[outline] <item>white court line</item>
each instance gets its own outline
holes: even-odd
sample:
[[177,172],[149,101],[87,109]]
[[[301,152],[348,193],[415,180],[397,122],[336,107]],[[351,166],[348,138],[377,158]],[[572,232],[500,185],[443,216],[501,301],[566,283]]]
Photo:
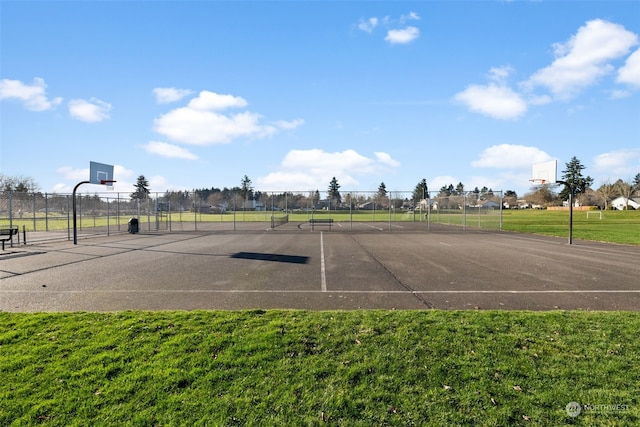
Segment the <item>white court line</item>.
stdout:
[[111,293],[115,294],[138,293],[231,293],[264,293],[268,294],[273,293],[281,294],[322,293],[347,294],[559,294],[563,293],[570,294],[595,294],[600,293],[609,294],[640,293],[640,290],[546,290],[536,291],[503,290],[482,290],[474,291],[470,290],[430,291],[405,291],[399,290],[395,291],[375,290],[368,291],[364,290],[337,290],[327,291],[326,289],[320,290],[282,290],[270,289],[260,290],[222,289],[215,290],[209,289],[197,289],[181,290],[177,289],[135,290],[118,289],[112,290],[63,290],[57,291],[36,289],[38,290],[0,290],[0,294],[17,294],[21,293],[28,294],[40,293],[67,294],[106,294]]
[[325,259],[324,252],[323,237],[323,233],[321,230],[320,238],[321,260],[321,288],[322,292],[326,292],[327,290],[326,278],[325,267]]

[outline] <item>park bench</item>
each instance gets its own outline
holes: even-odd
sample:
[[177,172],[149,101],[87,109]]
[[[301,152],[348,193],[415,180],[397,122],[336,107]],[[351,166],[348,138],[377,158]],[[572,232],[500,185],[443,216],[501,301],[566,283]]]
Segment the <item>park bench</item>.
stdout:
[[2,249],[4,252],[5,248],[5,242],[13,239],[13,236],[18,234],[18,227],[12,227],[8,228],[0,228],[0,239],[2,242]]
[[309,222],[312,226],[312,230],[313,230],[315,225],[328,225],[330,230],[333,223],[333,219],[331,218],[323,218],[319,219],[317,218],[313,218],[309,220]]

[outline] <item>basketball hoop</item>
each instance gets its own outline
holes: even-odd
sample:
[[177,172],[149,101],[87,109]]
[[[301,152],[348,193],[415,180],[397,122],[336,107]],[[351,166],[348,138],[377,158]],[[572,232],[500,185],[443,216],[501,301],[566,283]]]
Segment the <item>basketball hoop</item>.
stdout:
[[113,183],[117,182],[114,180],[100,180],[100,184],[102,185],[106,185],[108,191],[109,190],[113,190]]
[[530,181],[532,184],[530,188],[532,190],[536,190],[536,191],[543,187],[547,182],[545,179],[529,179],[529,183]]

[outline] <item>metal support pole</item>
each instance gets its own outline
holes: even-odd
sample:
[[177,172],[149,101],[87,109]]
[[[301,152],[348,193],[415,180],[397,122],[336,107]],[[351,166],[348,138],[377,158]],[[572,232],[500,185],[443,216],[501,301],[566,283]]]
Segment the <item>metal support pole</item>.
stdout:
[[573,199],[575,195],[575,191],[574,186],[569,183],[565,181],[556,181],[556,183],[565,185],[569,187],[569,229],[568,244],[570,245],[572,244],[573,224]]
[[569,231],[568,244],[570,245],[572,244],[573,218],[573,200],[574,192],[573,187],[570,187],[569,200]]
[[90,183],[90,181],[81,181],[74,187],[72,195],[73,201],[73,239],[74,245],[77,244],[77,223],[76,202],[76,193],[79,186],[83,184]]

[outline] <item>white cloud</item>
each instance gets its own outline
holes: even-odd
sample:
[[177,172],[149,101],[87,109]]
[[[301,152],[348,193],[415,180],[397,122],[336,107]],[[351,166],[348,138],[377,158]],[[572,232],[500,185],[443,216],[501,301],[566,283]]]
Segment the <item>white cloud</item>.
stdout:
[[618,76],[616,80],[619,83],[623,83],[638,87],[640,87],[640,49],[638,49],[627,58],[625,65],[618,70]]
[[420,36],[420,31],[416,26],[405,25],[410,21],[417,21],[421,19],[417,13],[410,11],[407,15],[402,15],[397,20],[387,16],[381,19],[374,17],[369,18],[365,20],[361,18],[356,27],[361,31],[372,34],[379,25],[387,30],[385,40],[392,44],[407,44],[412,42]]
[[0,82],[0,99],[15,99],[21,101],[23,105],[27,110],[34,111],[43,111],[52,109],[62,102],[62,97],[57,97],[49,100],[46,95],[46,88],[47,86],[42,78],[36,77],[30,86],[18,80],[2,79]]
[[492,83],[486,86],[478,85],[470,85],[463,91],[454,96],[455,100],[464,104],[472,111],[497,119],[515,119],[526,113],[527,109],[527,104],[518,93],[514,92],[508,87]]
[[198,157],[189,151],[181,147],[163,142],[155,141],[151,141],[143,147],[148,153],[160,155],[160,156],[170,158],[180,158],[190,160],[196,160]]
[[57,173],[61,175],[63,179],[67,180],[76,181],[81,181],[88,180],[90,176],[90,171],[89,167],[80,169],[75,169],[68,166],[64,166],[57,169]]
[[160,134],[174,141],[187,144],[199,145],[222,144],[230,143],[233,139],[243,137],[260,136],[266,132],[266,128],[259,124],[260,115],[254,113],[246,112],[229,116],[208,111],[195,110],[187,107],[183,107],[171,111],[155,120],[153,129]]
[[[472,111],[498,119],[513,119],[524,115],[528,110],[528,106],[538,106],[548,104],[557,99],[568,100],[584,89],[594,84],[603,76],[612,72],[615,68],[608,62],[622,57],[628,53],[632,47],[638,44],[638,36],[620,25],[599,19],[586,22],[586,23],[565,43],[557,43],[553,45],[556,58],[552,64],[537,71],[526,80],[519,83],[520,92],[513,91],[505,82],[514,70],[511,66],[493,67],[489,70],[488,78],[491,82],[487,85],[470,85],[463,91],[454,96],[455,100],[464,104]],[[618,70],[617,82],[640,87],[640,50],[628,57],[625,65]],[[630,92],[626,90],[609,91],[613,99],[629,96]],[[546,94],[537,94],[533,92],[536,87],[547,88],[553,96]]]
[[186,89],[177,89],[172,87],[170,88],[154,88],[153,92],[156,98],[156,102],[160,104],[175,102],[180,100],[189,95],[193,93],[193,91]]
[[286,121],[282,120],[274,122],[274,125],[278,128],[287,130],[291,130],[296,128],[304,124],[304,120],[300,119],[296,119],[291,121]]
[[504,84],[507,79],[515,70],[510,66],[502,66],[500,67],[492,67],[489,71],[488,78],[493,81],[500,84]]
[[111,104],[105,102],[95,98],[91,98],[89,101],[82,99],[74,99],[69,101],[68,106],[70,115],[74,118],[81,121],[91,123],[99,122],[110,118],[109,113],[111,109]]
[[243,98],[230,95],[223,95],[208,91],[201,91],[200,94],[189,102],[188,107],[192,109],[209,111],[210,110],[220,111],[229,108],[237,108],[246,107],[248,104]]
[[151,192],[179,191],[184,191],[189,189],[186,186],[176,185],[169,182],[165,177],[159,175],[156,175],[148,177],[149,187]]
[[349,149],[341,152],[329,152],[319,149],[311,149],[309,150],[292,150],[287,153],[276,171],[256,180],[258,185],[262,188],[275,191],[294,190],[316,190],[325,191],[332,177],[336,177],[342,189],[354,188],[359,184],[358,177],[388,174],[401,164],[390,157],[387,153],[380,152],[374,153],[375,158],[370,158],[360,154],[354,150]]
[[262,115],[246,111],[235,114],[226,114],[221,110],[244,107],[248,104],[243,98],[230,95],[222,95],[207,91],[202,91],[199,95],[191,100],[186,107],[176,108],[155,119],[153,128],[157,132],[173,141],[186,144],[201,145],[224,144],[231,143],[234,139],[243,137],[250,138],[263,138],[274,134],[281,129],[293,129],[304,123],[301,119],[290,121],[277,121],[270,125],[261,124]]
[[542,86],[548,88],[557,98],[564,99],[571,98],[581,90],[594,84],[601,77],[613,71],[613,66],[607,62],[625,56],[633,46],[638,44],[638,36],[626,30],[623,26],[599,19],[586,22],[568,42],[554,44],[554,51],[556,58],[552,64],[535,72],[523,86],[530,89],[536,86]]
[[420,20],[421,19],[419,15],[417,13],[413,12],[408,12],[410,13],[406,15],[402,15],[400,18],[400,23],[404,23],[408,21],[416,20]]
[[472,161],[471,166],[479,168],[516,169],[525,169],[530,170],[533,164],[548,161],[553,159],[550,155],[536,147],[530,146],[506,144],[492,146],[487,148],[480,153],[479,159]]
[[374,154],[379,162],[382,164],[390,166],[395,168],[400,166],[400,162],[397,161],[391,158],[392,157],[388,154],[383,152],[375,152]]
[[402,29],[393,29],[388,31],[385,40],[392,44],[407,44],[413,41],[419,37],[420,31],[417,27],[409,26]]
[[593,161],[594,170],[602,175],[625,179],[628,177],[635,176],[640,170],[640,149],[623,149],[615,151],[603,153],[595,157]]
[[378,25],[378,18],[374,17],[372,17],[366,20],[362,20],[358,25],[358,29],[365,32],[370,33],[372,33],[373,29]]

